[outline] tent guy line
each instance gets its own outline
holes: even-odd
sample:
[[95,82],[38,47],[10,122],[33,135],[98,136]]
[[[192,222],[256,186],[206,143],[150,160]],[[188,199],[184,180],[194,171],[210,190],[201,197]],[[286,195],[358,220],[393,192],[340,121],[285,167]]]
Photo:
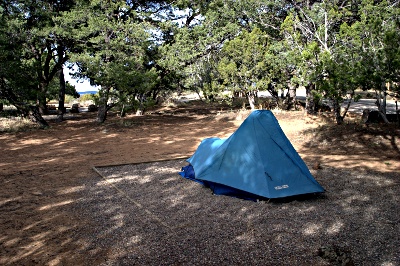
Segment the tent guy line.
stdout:
[[[155,215],[141,204],[135,200],[133,199],[126,193],[122,190],[117,187],[116,185],[111,182],[104,176],[101,173],[96,167],[91,168],[106,181],[109,185],[115,189],[129,201],[135,205],[135,206],[144,211],[147,215],[151,217],[163,226],[169,230],[173,230],[173,228],[166,223],[161,219]],[[139,219],[141,218],[139,217],[138,217]]]
[[123,166],[130,165],[134,165],[145,164],[161,162],[165,162],[179,160],[185,160],[189,158],[190,156],[191,155],[186,155],[188,156],[169,158],[165,159],[161,159],[149,161],[144,161],[128,163],[117,164],[103,165],[94,166],[92,167],[95,172],[98,173],[98,168],[106,168]]

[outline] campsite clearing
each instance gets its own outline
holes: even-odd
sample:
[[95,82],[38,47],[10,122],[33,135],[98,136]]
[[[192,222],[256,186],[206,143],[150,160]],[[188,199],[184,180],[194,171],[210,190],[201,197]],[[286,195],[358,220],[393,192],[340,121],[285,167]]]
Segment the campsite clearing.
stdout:
[[[310,169],[317,162],[322,169],[310,171],[327,191],[326,197],[314,200],[283,203],[253,203],[223,196],[211,196],[209,191],[172,173],[167,178],[164,171],[157,171],[164,181],[160,186],[152,186],[155,176],[148,171],[142,178],[137,179],[115,172],[115,177],[107,182],[94,171],[91,167],[175,159],[192,155],[202,139],[209,137],[229,137],[247,116],[248,112],[196,107],[158,110],[152,114],[140,117],[131,116],[121,119],[112,114],[104,125],[95,125],[93,113],[78,114],[63,123],[50,122],[51,129],[0,134],[0,177],[3,185],[0,189],[0,265],[116,265],[138,263],[158,264],[165,260],[172,264],[218,263],[224,265],[257,263],[267,265],[301,264],[328,265],[327,260],[317,255],[321,245],[337,245],[349,251],[356,264],[371,265],[399,265],[399,207],[400,131],[394,126],[362,125],[354,122],[340,126],[333,125],[328,118],[316,118],[304,117],[302,112],[274,112],[282,129]],[[183,203],[183,197],[192,197],[193,193],[200,197]],[[170,212],[178,207],[180,221],[175,222],[176,213]],[[174,186],[191,189],[187,194],[182,190],[173,190]],[[130,187],[134,181],[147,190]],[[109,181],[118,185],[119,191],[110,185]],[[158,200],[161,205],[145,205]],[[141,204],[141,208],[131,202],[130,198]],[[158,194],[169,195],[169,202]],[[293,216],[297,217],[294,221],[306,223],[290,223]],[[305,241],[300,248],[298,242],[301,238]],[[234,216],[236,224],[228,220]],[[194,220],[199,227],[190,225]],[[233,226],[229,229],[223,222]],[[159,220],[169,226],[160,225]]]

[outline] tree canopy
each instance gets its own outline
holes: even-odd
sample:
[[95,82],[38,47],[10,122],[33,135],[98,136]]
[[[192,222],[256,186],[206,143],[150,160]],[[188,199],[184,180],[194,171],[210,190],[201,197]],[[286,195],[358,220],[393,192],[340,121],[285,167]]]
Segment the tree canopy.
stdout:
[[398,98],[400,77],[400,2],[387,0],[283,1],[240,0],[180,1],[87,1],[83,0],[59,1],[20,1],[6,0],[0,4],[0,97],[14,105],[24,114],[45,125],[40,115],[46,112],[46,105],[49,95],[54,95],[54,81],[59,84],[60,105],[65,97],[65,82],[62,78],[64,66],[73,64],[79,67],[74,76],[89,79],[92,84],[101,86],[100,95],[98,121],[102,122],[106,119],[107,111],[114,105],[133,105],[143,108],[145,100],[155,100],[161,92],[188,89],[208,97],[223,91],[240,92],[246,94],[253,108],[257,91],[267,89],[281,108],[293,108],[297,87],[304,86],[307,90],[307,112],[313,112],[318,101],[322,98],[329,100],[334,108],[337,122],[342,123],[346,115],[341,108],[343,101],[357,100],[356,90],[375,90],[380,113],[385,116],[385,101],[388,94]]

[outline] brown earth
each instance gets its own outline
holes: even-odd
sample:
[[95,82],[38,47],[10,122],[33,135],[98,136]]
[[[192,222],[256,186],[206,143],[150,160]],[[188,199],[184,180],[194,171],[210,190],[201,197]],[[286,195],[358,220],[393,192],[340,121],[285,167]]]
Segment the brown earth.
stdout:
[[[109,247],[92,252],[91,261],[88,261],[83,241],[79,236],[79,231],[91,225],[90,219],[82,220],[78,213],[72,213],[70,208],[79,198],[83,180],[97,176],[92,167],[99,166],[145,162],[190,156],[203,138],[214,136],[227,137],[236,129],[249,113],[245,111],[233,111],[226,108],[195,107],[169,108],[141,116],[131,116],[120,118],[111,113],[106,123],[99,125],[94,122],[95,115],[90,113],[78,114],[61,123],[50,122],[50,128],[45,130],[32,130],[0,134],[0,177],[2,185],[0,189],[0,265],[95,265],[107,259]],[[368,126],[358,123],[359,118],[353,119],[351,123],[339,126],[333,124],[329,117],[305,117],[302,112],[274,112],[282,128],[298,152],[310,168],[332,167],[338,169],[396,174],[400,172],[400,130],[396,126],[374,125]],[[98,257],[93,260],[93,253]]]

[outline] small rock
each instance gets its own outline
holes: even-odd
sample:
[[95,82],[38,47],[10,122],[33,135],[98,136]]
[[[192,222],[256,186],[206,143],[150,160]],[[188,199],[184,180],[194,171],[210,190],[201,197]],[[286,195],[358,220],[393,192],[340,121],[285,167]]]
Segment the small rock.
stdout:
[[314,163],[315,164],[311,167],[315,170],[322,169],[322,167],[320,163],[318,162]]
[[79,104],[73,104],[71,108],[71,113],[79,113]]
[[88,106],[88,112],[93,112],[98,111],[98,107],[96,105],[92,104]]

